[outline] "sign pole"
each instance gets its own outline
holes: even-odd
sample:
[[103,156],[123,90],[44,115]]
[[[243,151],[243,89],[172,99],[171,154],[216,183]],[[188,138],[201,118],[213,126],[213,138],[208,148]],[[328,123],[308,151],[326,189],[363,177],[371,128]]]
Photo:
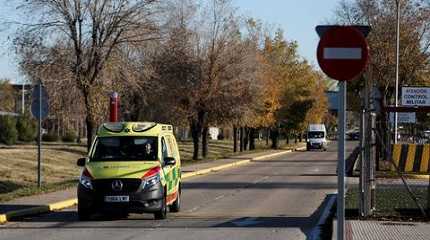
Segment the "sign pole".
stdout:
[[48,116],[49,109],[48,96],[46,91],[43,87],[41,79],[34,87],[32,93],[32,97],[31,112],[33,117],[37,118],[38,122],[37,151],[37,184],[40,189],[42,185],[42,162],[41,164],[42,158],[41,154],[42,136],[42,119]]
[[347,85],[346,81],[340,81],[339,83],[340,87],[339,91],[340,99],[340,106],[338,118],[339,135],[338,150],[338,185],[337,208],[337,218],[338,222],[337,231],[337,239],[341,240],[345,239],[345,177],[345,140],[346,118],[346,93]]
[[363,72],[368,62],[369,54],[369,48],[365,38],[370,30],[370,26],[317,26],[316,31],[321,37],[317,50],[317,59],[322,71],[329,77],[339,81],[339,90],[340,104],[338,114],[338,172],[337,217],[337,239],[341,240],[345,239],[345,142],[346,120],[347,84],[346,82],[354,79]]
[[41,188],[41,147],[42,133],[41,129],[42,121],[42,85],[40,80],[39,82],[39,89],[38,93],[39,95],[39,105],[38,124],[38,163],[37,174],[38,188]]

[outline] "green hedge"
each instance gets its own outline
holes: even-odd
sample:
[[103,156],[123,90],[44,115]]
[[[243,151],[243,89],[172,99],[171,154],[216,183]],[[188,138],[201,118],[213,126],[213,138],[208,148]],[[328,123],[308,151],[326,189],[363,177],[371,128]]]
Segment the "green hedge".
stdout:
[[11,145],[15,144],[18,138],[18,133],[16,127],[16,121],[15,117],[9,116],[0,116],[0,142],[7,145]]
[[18,139],[21,141],[26,142],[30,142],[35,140],[37,134],[37,130],[36,121],[32,119],[29,115],[30,114],[26,114],[19,117],[18,118],[18,122],[17,120],[16,126],[18,133]]
[[49,133],[42,135],[42,141],[49,142],[56,142],[60,139],[59,138],[55,133]]
[[73,131],[67,131],[65,135],[62,136],[62,141],[65,142],[75,142],[77,138],[77,136],[75,132]]

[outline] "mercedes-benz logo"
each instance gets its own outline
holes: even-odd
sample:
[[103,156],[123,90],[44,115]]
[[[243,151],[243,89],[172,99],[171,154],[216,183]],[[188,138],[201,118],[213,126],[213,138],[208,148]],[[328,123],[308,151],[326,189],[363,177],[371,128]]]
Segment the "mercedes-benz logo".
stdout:
[[112,190],[117,191],[121,191],[123,187],[123,184],[121,180],[114,180],[112,183]]

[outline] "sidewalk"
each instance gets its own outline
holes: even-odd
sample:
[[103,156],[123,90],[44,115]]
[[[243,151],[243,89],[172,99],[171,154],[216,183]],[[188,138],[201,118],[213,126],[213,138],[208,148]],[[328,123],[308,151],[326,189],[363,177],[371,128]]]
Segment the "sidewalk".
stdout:
[[362,221],[354,220],[352,221],[347,221],[346,226],[347,239],[350,240],[418,240],[426,240],[430,239],[430,223],[414,222],[397,222],[375,221]]
[[[76,204],[76,187],[65,190],[19,198],[8,202],[0,203],[0,224],[5,222],[9,219],[22,216],[31,215],[57,210],[64,208],[70,207]],[[283,154],[292,151],[290,150],[270,150],[262,152],[239,155],[226,159],[222,159],[187,165],[182,167],[182,178],[185,179],[193,176],[205,174],[223,169],[248,163],[252,161],[261,160],[268,157]]]

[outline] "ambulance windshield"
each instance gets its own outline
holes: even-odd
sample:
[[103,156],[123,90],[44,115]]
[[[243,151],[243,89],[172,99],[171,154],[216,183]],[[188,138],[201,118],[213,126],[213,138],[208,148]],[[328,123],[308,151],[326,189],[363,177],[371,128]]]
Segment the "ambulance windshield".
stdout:
[[99,137],[96,142],[94,152],[91,158],[91,161],[153,161],[157,160],[157,137],[146,137],[124,136],[119,137]]

